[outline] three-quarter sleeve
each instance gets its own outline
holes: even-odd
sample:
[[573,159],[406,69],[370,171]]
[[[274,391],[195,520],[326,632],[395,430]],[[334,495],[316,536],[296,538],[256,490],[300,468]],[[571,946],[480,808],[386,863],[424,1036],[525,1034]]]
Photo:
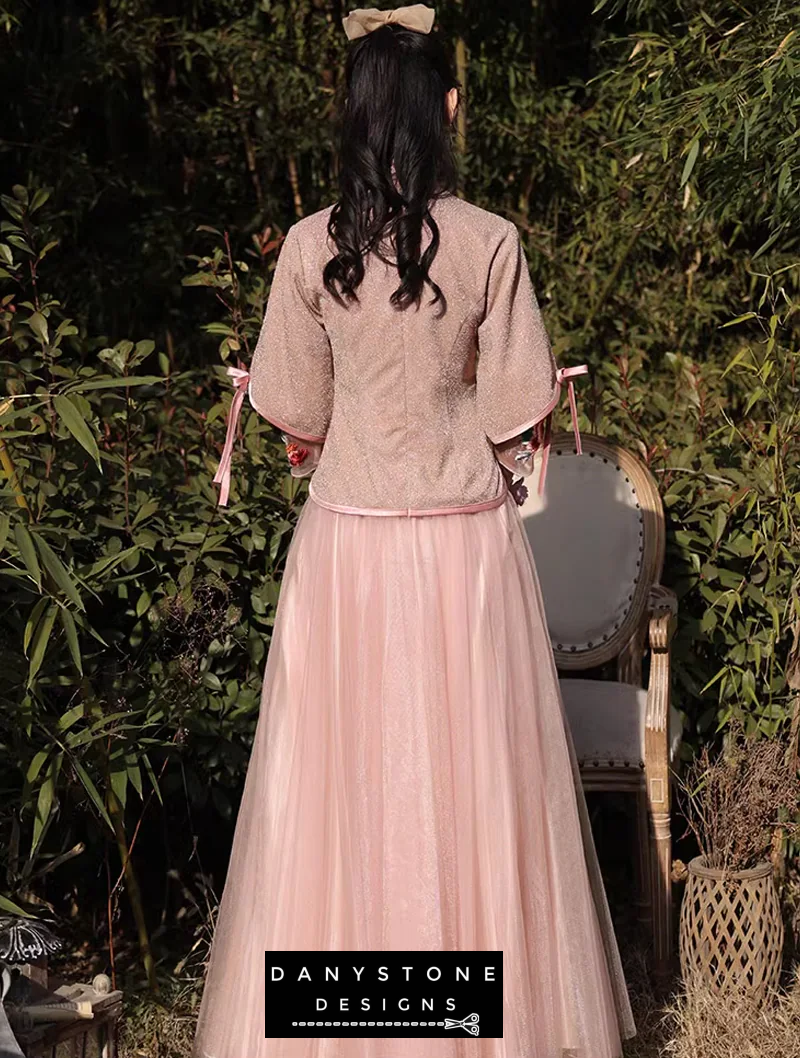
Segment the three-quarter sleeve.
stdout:
[[264,318],[250,367],[248,394],[250,402],[257,412],[285,433],[301,440],[316,443],[324,441],[330,421],[333,402],[333,368],[331,347],[322,319],[319,295],[307,282],[298,235],[294,224],[284,239],[275,270]]
[[485,312],[477,332],[478,358],[476,373],[476,397],[478,414],[486,436],[495,445],[521,434],[543,420],[558,402],[560,389],[550,343],[534,291],[518,229],[510,223],[493,257],[487,283]]

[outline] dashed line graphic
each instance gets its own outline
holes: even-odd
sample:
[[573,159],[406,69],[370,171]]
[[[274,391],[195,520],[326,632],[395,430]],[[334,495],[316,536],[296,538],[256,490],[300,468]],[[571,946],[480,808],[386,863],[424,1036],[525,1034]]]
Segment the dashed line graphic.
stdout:
[[337,1021],[292,1021],[292,1027],[444,1027],[444,1021]]

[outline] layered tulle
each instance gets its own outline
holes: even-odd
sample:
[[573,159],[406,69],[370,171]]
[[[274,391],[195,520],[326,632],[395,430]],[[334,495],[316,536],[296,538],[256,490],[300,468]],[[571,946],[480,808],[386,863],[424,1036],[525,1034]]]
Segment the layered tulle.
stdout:
[[[635,1031],[555,671],[533,559],[517,508],[510,497],[502,506],[477,513],[388,518],[337,513],[307,500],[291,543],[265,676],[261,711],[207,978],[195,1048],[196,1058],[615,1058],[624,1038]],[[265,1038],[264,951],[503,950],[504,1038]]]

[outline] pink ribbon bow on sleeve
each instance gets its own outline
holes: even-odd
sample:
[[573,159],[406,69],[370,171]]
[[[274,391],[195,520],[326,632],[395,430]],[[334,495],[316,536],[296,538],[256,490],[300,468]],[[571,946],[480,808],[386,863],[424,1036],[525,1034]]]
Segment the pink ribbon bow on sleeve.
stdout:
[[213,483],[221,485],[218,501],[218,506],[226,506],[229,498],[232,454],[242,407],[249,383],[250,376],[247,370],[230,366],[227,369],[227,374],[232,377],[235,390],[227,418],[227,430],[225,442],[217,471]]
[[[575,440],[577,454],[582,454],[582,447],[578,424],[577,405],[573,379],[578,376],[588,374],[588,366],[584,364],[572,367],[561,368],[556,371],[557,384],[561,387],[566,380],[567,385],[571,417]],[[543,495],[548,460],[550,451],[552,428],[552,409],[544,421],[541,436],[542,457],[539,480],[538,491],[539,495]]]

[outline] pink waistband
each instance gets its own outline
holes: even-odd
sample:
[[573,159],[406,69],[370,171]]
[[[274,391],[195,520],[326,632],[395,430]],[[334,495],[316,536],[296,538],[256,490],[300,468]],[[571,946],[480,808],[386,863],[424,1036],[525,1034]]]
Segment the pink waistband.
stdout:
[[313,480],[309,480],[308,496],[318,505],[339,513],[373,516],[415,517],[420,516],[446,515],[460,513],[472,513],[498,507],[503,504],[509,494],[505,486],[500,494],[489,500],[463,505],[432,508],[401,508],[395,509],[372,507],[359,507],[337,504],[320,498],[314,493]]

